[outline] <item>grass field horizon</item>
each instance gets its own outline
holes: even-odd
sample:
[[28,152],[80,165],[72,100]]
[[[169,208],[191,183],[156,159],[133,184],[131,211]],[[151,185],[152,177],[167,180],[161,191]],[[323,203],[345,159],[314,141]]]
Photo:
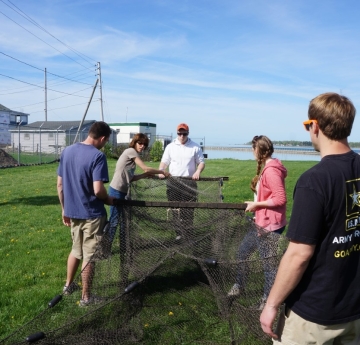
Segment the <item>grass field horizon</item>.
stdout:
[[[71,247],[70,230],[61,223],[61,210],[56,191],[57,163],[43,165],[19,167],[0,170],[0,202],[1,208],[0,241],[1,273],[0,282],[1,286],[0,299],[0,340],[16,331],[20,326],[29,321],[45,308],[48,302],[56,295],[60,293],[65,282],[66,272],[66,261]],[[250,182],[256,171],[256,162],[252,160],[241,161],[230,159],[223,159],[213,160],[206,160],[206,169],[201,176],[208,177],[228,176],[230,180],[224,182],[223,190],[224,202],[233,203],[240,203],[253,199],[253,194],[249,187]],[[317,163],[312,161],[284,161],[283,163],[288,170],[288,176],[286,180],[286,188],[288,200],[287,219],[291,217],[292,194],[296,181],[302,173]],[[115,168],[116,160],[108,160],[110,180]],[[145,163],[156,168],[159,163]]]

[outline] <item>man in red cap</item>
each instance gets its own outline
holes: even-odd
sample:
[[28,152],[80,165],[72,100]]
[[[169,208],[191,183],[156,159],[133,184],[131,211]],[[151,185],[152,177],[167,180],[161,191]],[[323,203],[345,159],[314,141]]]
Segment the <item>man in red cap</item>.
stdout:
[[[197,202],[197,187],[196,180],[199,180],[201,172],[205,169],[205,162],[201,147],[189,138],[189,126],[185,123],[180,123],[177,127],[177,137],[173,142],[166,146],[165,150],[160,163],[159,169],[165,171],[169,166],[169,172],[173,178],[169,179],[167,185],[167,196],[169,201]],[[172,216],[176,234],[176,239],[180,240],[183,234],[189,235],[193,223],[194,209],[172,209]],[[184,177],[182,179],[175,177]]]

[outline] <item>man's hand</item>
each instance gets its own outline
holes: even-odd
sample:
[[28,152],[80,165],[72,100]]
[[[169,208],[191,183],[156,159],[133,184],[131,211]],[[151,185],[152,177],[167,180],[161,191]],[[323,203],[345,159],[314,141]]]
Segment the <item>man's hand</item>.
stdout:
[[163,170],[163,173],[162,174],[158,174],[158,177],[161,179],[167,178],[171,176],[172,175],[168,172],[164,170],[166,169],[161,169],[159,170]]
[[64,225],[69,227],[71,226],[71,222],[69,217],[68,217],[63,214],[62,215],[62,220]]
[[274,321],[277,315],[278,309],[278,308],[271,306],[269,306],[266,304],[261,314],[260,319],[261,326],[263,331],[268,335],[274,339],[278,339],[278,335],[275,334],[272,329]]
[[192,179],[195,180],[199,180],[200,178],[200,173],[201,172],[197,171],[193,174]]
[[164,171],[163,176],[166,178],[171,177],[171,174],[168,172]]

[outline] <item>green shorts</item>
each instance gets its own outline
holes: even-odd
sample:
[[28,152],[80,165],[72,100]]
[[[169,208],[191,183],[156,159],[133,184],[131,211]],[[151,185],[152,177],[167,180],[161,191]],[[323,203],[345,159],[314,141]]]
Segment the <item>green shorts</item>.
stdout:
[[99,218],[91,219],[71,219],[71,233],[73,244],[71,254],[76,258],[88,262],[91,258],[95,252],[97,247],[98,241],[96,237],[97,233],[101,233],[105,225],[107,220],[107,215]]

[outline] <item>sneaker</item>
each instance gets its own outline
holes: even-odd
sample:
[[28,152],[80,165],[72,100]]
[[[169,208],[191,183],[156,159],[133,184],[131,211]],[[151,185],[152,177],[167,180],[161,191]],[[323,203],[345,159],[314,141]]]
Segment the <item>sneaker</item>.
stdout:
[[78,284],[74,282],[73,282],[68,286],[65,285],[63,288],[63,294],[66,295],[70,295],[77,290],[81,289],[80,288]]
[[228,296],[231,297],[239,296],[240,294],[240,285],[236,283],[235,283],[231,289],[228,293]]
[[87,306],[99,304],[104,302],[105,299],[101,297],[93,295],[87,300],[81,299],[80,298],[79,306],[82,307],[87,307]]

